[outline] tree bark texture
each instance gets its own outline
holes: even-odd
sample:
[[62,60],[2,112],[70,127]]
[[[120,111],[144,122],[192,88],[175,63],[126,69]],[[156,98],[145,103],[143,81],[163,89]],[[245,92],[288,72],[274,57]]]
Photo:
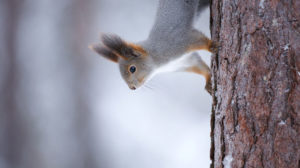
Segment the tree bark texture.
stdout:
[[213,103],[211,124],[212,128],[211,135],[212,140],[211,155],[212,162],[211,167],[218,168],[264,168],[300,168],[300,52],[300,0],[212,0],[211,7],[211,27],[212,39],[219,44],[219,51],[212,56],[212,66]]

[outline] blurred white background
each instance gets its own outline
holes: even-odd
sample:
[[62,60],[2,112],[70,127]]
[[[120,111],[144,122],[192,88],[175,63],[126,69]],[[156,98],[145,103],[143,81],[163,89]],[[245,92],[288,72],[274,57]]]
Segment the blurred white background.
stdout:
[[[135,91],[130,90],[121,78],[117,64],[110,62],[94,53],[86,47],[91,43],[98,42],[100,32],[114,33],[129,41],[135,42],[146,39],[153,23],[158,0],[16,0],[2,0],[0,4],[0,71],[0,168],[64,168],[69,167],[102,168],[190,168],[209,167],[211,97],[204,89],[205,81],[203,77],[195,74],[187,73],[169,73],[158,75],[147,84],[150,88],[141,88]],[[197,22],[196,27],[201,30],[209,37],[209,12],[207,8]],[[201,57],[210,65],[210,54],[201,50]]]

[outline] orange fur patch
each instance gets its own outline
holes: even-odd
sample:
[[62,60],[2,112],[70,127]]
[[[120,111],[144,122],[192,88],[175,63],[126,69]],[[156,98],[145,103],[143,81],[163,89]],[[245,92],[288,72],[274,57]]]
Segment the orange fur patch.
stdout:
[[136,51],[140,53],[144,56],[148,55],[147,54],[146,50],[141,46],[139,45],[137,45],[133,43],[127,43],[128,46],[132,48]]
[[191,72],[199,74],[204,76],[206,80],[206,81],[210,81],[211,75],[208,73],[204,71],[199,69],[198,67],[194,66],[192,67],[190,67],[186,69],[187,72]]
[[212,41],[211,40],[207,38],[206,40],[205,38],[205,44],[197,45],[199,44],[194,44],[190,46],[187,50],[189,52],[195,51],[198,50],[206,50],[210,52],[212,52],[211,49],[212,45]]

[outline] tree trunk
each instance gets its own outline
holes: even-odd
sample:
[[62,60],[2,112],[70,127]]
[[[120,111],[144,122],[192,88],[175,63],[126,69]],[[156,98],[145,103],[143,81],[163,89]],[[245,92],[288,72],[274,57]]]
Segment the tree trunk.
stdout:
[[300,168],[300,52],[300,0],[294,0],[212,0],[211,9],[211,26],[212,40],[219,43],[219,52],[212,56],[212,71],[213,101],[211,125],[212,126],[211,137],[212,141],[211,152],[212,167],[219,168],[223,167],[244,168],[256,167],[281,168]]

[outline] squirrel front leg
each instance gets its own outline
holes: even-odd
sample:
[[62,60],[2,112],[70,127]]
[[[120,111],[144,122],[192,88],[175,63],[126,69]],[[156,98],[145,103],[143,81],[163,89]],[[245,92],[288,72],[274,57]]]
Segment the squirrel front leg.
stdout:
[[207,37],[201,32],[197,30],[193,29],[191,33],[190,32],[189,44],[187,48],[187,52],[189,52],[199,50],[206,50],[212,53],[216,53],[218,48],[218,45],[211,40]]
[[[193,29],[190,34],[189,42],[188,44],[187,51],[185,52],[190,52],[200,50],[206,50],[212,53],[217,53],[218,49],[218,44],[213,42],[201,32],[195,29]],[[212,92],[211,80],[211,76],[210,69],[197,53],[193,53],[190,58],[192,62],[196,63],[194,64],[193,64],[189,67],[185,69],[185,71],[190,72],[196,73],[204,76],[206,80],[206,83],[205,88],[210,95]]]
[[212,93],[211,78],[211,74],[210,69],[207,65],[201,58],[199,54],[195,53],[193,53],[188,59],[189,62],[191,63],[190,66],[186,67],[184,70],[187,72],[191,72],[199,74],[205,77],[206,81],[206,82],[205,88],[210,95]]

